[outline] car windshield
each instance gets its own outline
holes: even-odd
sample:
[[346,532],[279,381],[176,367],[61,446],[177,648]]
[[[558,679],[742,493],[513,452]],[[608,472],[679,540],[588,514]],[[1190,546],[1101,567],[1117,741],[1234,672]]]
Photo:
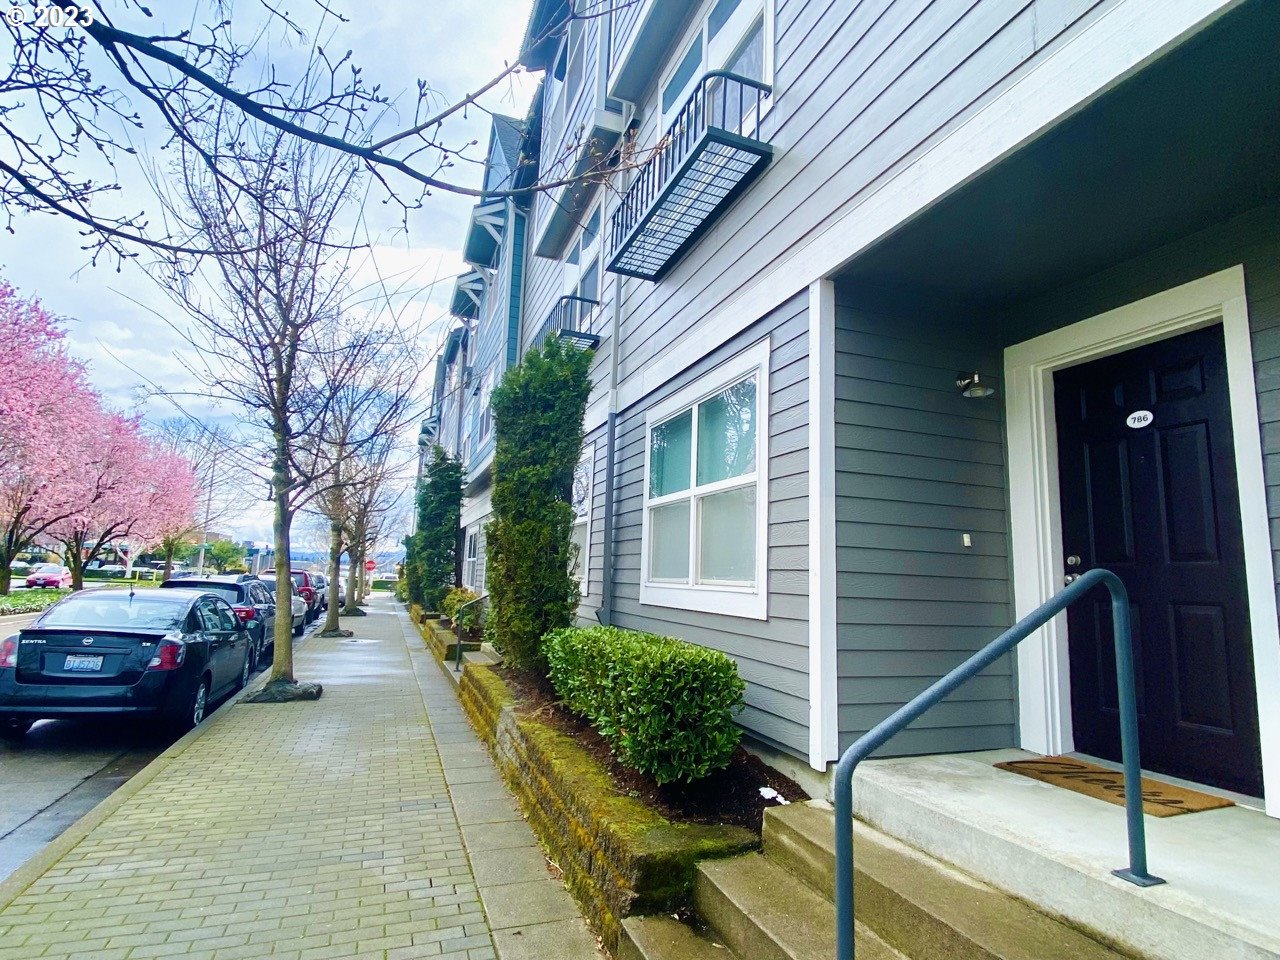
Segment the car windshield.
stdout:
[[42,563],[33,568],[33,572],[42,573],[57,573],[61,571],[61,566],[57,564],[47,563]]
[[94,591],[70,596],[54,607],[38,622],[41,628],[95,628],[168,629],[178,626],[184,618],[188,605],[186,599],[170,599],[151,596],[136,596],[114,591]]

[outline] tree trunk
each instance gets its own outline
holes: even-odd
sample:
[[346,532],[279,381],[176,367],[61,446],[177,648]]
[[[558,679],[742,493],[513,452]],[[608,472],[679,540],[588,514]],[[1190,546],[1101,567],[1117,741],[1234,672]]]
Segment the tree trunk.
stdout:
[[333,521],[330,530],[330,546],[328,570],[326,618],[321,633],[327,633],[339,630],[339,572],[342,549],[342,524]]
[[366,599],[369,579],[367,571],[365,569],[365,562],[367,555],[367,546],[362,544],[359,551],[360,560],[357,572],[357,605],[362,606],[366,605]]
[[275,555],[277,616],[275,620],[273,665],[268,683],[282,682],[295,683],[292,644],[293,621],[291,600],[293,592],[290,557],[291,514],[288,499],[288,482],[287,453],[284,449],[285,437],[277,437],[277,454],[273,467],[273,493],[274,509],[273,526]]
[[162,582],[166,581],[171,577],[173,560],[177,548],[177,544],[166,544],[164,548],[164,567],[163,571]]
[[[3,562],[0,565],[0,596],[8,595],[11,588],[12,572],[9,566],[9,562]],[[4,561],[1,557],[0,561]]]
[[349,562],[346,596],[346,603],[343,610],[344,615],[358,612],[358,608],[356,595],[357,585],[356,577],[358,560],[354,542],[348,546],[347,551]]
[[71,590],[80,592],[84,587],[84,568],[85,562],[80,545],[77,541],[64,542],[66,563],[69,568],[72,576]]

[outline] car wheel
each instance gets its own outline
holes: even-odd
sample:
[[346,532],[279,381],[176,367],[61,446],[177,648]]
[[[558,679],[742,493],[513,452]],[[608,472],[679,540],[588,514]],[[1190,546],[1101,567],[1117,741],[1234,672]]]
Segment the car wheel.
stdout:
[[22,739],[31,727],[34,721],[12,717],[0,717],[0,739],[15,741]]
[[294,624],[292,634],[295,637],[301,637],[304,631],[305,625],[305,614],[304,618],[300,621]]
[[206,676],[200,677],[185,706],[176,716],[173,725],[175,733],[182,734],[199,725],[205,717],[208,705],[209,693],[209,681]]
[[234,690],[237,692],[243,689],[247,685],[252,673],[254,664],[253,649],[251,645],[246,651],[243,661],[241,671]]

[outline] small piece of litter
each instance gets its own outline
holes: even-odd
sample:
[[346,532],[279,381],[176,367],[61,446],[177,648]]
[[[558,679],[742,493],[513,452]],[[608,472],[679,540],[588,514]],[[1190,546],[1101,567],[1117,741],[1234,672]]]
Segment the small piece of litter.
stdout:
[[790,801],[786,799],[777,791],[771,787],[763,786],[759,788],[760,795],[767,800],[772,800],[782,805],[789,805]]

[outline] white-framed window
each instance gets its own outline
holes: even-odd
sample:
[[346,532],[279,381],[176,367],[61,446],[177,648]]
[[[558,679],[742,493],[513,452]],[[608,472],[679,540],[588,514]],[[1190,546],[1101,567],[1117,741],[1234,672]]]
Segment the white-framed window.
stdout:
[[464,585],[479,593],[480,586],[477,577],[479,530],[472,530],[466,534],[463,577]]
[[[602,207],[598,202],[583,220],[581,228],[567,252],[564,274],[564,286],[565,294],[598,303],[600,298],[601,251],[602,239]],[[596,332],[592,329],[596,308],[579,301],[575,306],[577,323],[576,329],[583,332]]]
[[579,581],[584,597],[588,588],[590,561],[590,533],[592,513],[595,449],[593,444],[586,447],[575,470],[573,479],[572,504],[575,514],[575,521],[572,533],[571,571]]
[[477,445],[483,445],[490,436],[493,426],[493,415],[491,403],[492,393],[495,385],[496,369],[491,366],[485,373],[481,381],[478,393],[478,436]]
[[[704,9],[685,38],[679,54],[668,68],[660,83],[660,104],[663,128],[670,126],[700,79],[711,70],[724,70],[768,84],[773,83],[775,0],[717,0]],[[745,134],[754,126],[754,102],[751,103],[750,117],[712,119],[713,123]],[[761,104],[761,114],[766,113],[772,101],[770,97]]]
[[768,418],[768,379],[769,343],[767,339],[727,361],[702,378],[651,408],[646,415],[645,491],[642,518],[642,552],[641,603],[767,620]]

